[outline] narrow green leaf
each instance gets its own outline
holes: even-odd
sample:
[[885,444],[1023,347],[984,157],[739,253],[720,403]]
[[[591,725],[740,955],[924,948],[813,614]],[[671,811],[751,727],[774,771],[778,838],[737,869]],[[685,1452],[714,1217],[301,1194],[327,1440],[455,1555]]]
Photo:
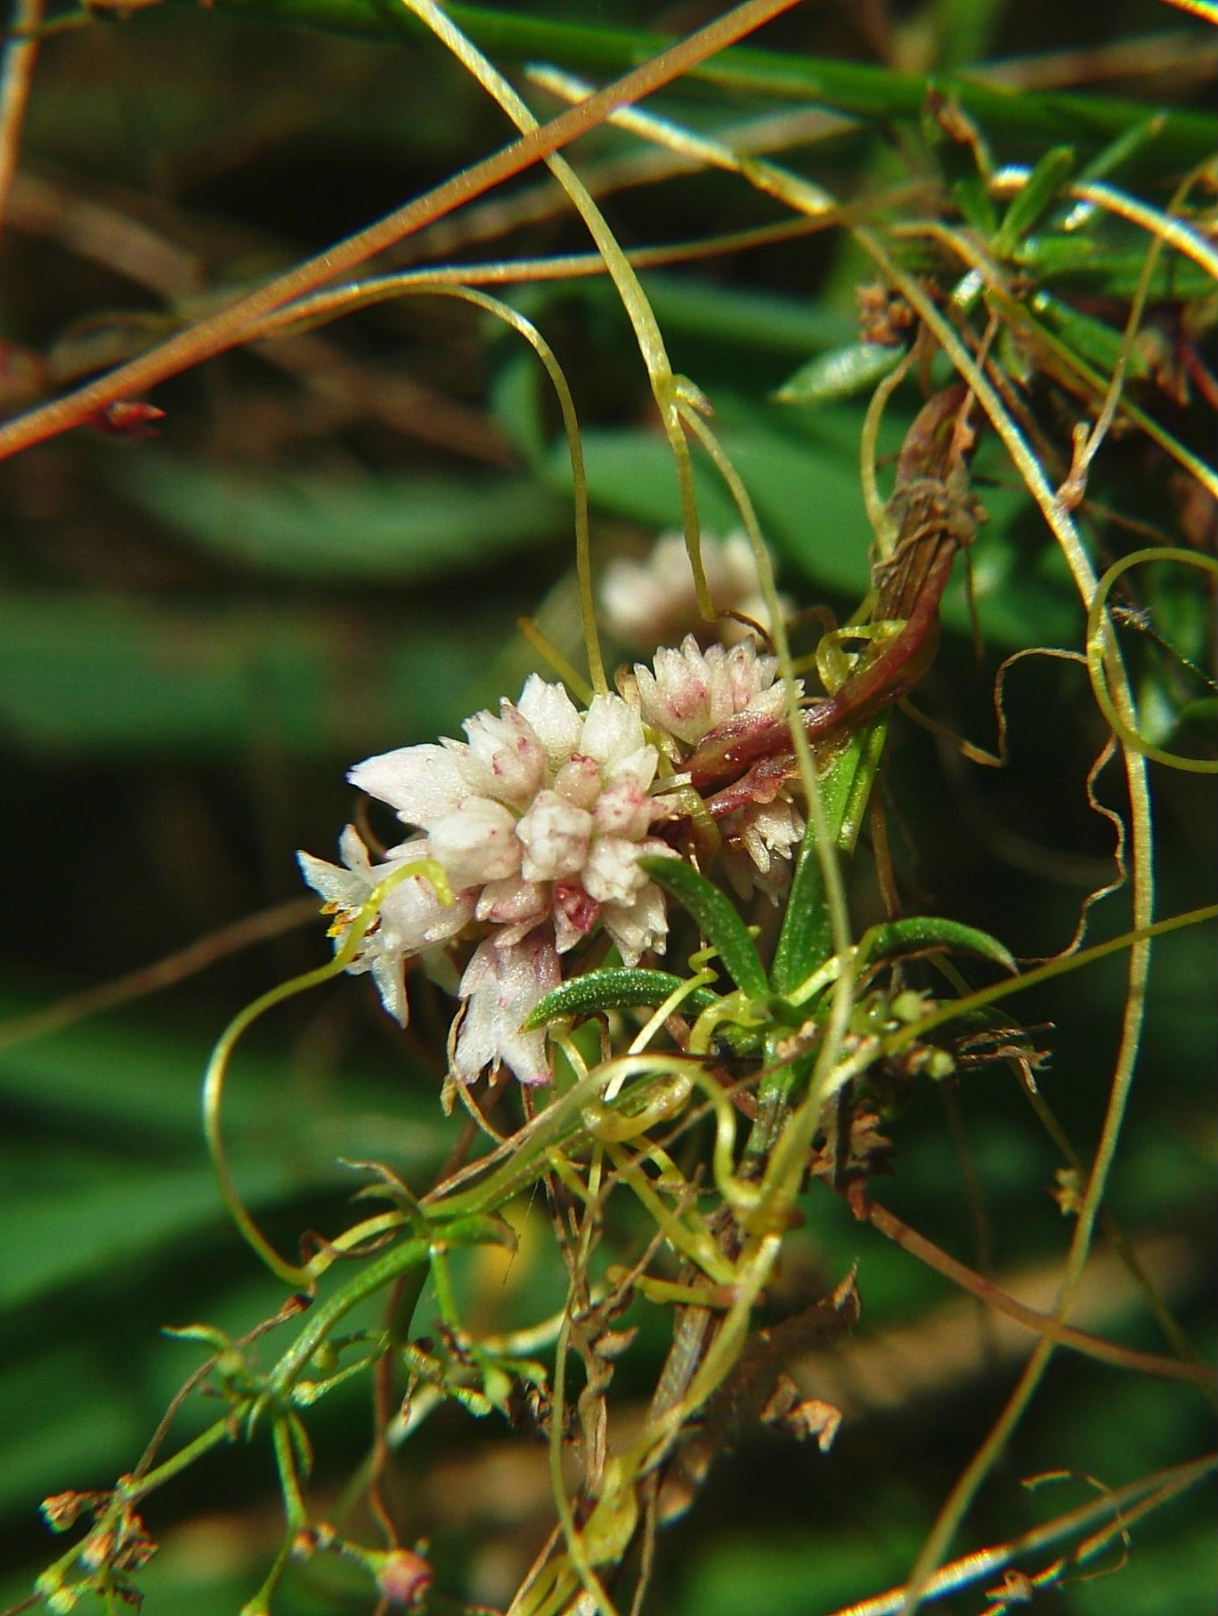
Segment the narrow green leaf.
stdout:
[[[667,972],[645,969],[609,968],[591,972],[562,984],[545,996],[523,1024],[524,1030],[535,1030],[558,1018],[619,1009],[659,1005],[682,985],[682,978]],[[683,1001],[683,1007],[698,1013],[716,1002],[719,996],[707,987],[693,989]]]
[[777,292],[702,280],[689,274],[650,272],[641,277],[661,327],[667,332],[688,332],[700,341],[779,353],[806,354],[809,350],[835,346],[849,339],[855,323],[838,311],[805,297],[786,296]]
[[993,237],[998,225],[997,209],[988,189],[988,178],[993,169],[985,134],[963,108],[953,86],[935,81],[928,84],[928,95],[918,115],[922,137],[935,159],[965,221],[986,240]]
[[[1016,246],[1012,256],[1015,262],[1029,271],[1041,288],[1057,287],[1076,296],[1083,294],[1126,301],[1134,295],[1146,267],[1145,246],[1111,247],[1095,231],[1077,231],[1070,235],[1051,233],[1030,236]],[[1204,297],[1212,290],[1212,281],[1205,268],[1182,254],[1169,250],[1160,255],[1151,278],[1149,292],[1150,300],[1189,300]]]
[[[81,1161],[75,1187],[57,1186],[46,1194],[27,1189],[20,1205],[20,1220],[5,1228],[5,1261],[0,1273],[0,1306],[9,1311],[111,1269],[116,1263],[152,1260],[176,1244],[214,1237],[225,1229],[225,1214],[212,1173],[206,1166],[181,1164],[158,1170],[130,1163],[123,1171],[112,1165]],[[282,1162],[260,1163],[247,1170],[244,1161],[242,1183],[253,1204],[264,1206],[286,1197],[300,1186],[298,1177]]]
[[[114,1389],[114,1358],[106,1354],[114,1339],[101,1341],[96,1316],[81,1315],[84,1321],[79,1331],[46,1331],[37,1351],[0,1363],[0,1404],[5,1410],[3,1463],[0,1467],[0,1507],[7,1519],[30,1523],[36,1500],[84,1477],[113,1475],[147,1439],[147,1411],[135,1394],[139,1384],[133,1372],[129,1395],[117,1396]],[[15,1580],[0,1584],[0,1598],[17,1600],[19,1590]],[[39,1536],[39,1550],[48,1559],[52,1551],[50,1538]],[[33,1531],[26,1525],[27,1538],[33,1543]]]
[[1090,182],[1106,179],[1124,167],[1158,136],[1164,125],[1165,113],[1158,111],[1145,118],[1142,122],[1132,124],[1100,150],[1082,169],[1079,176],[1080,180]]
[[[593,428],[582,434],[589,498],[596,509],[658,528],[681,526],[680,492],[668,444],[654,432],[629,429]],[[738,524],[738,516],[721,483],[702,462],[694,465],[694,482],[705,531],[723,534]],[[570,460],[565,444],[553,446],[545,470],[547,481],[567,499],[572,483]]]
[[1017,969],[1016,961],[1003,944],[989,934],[959,922],[937,917],[911,917],[877,925],[869,930],[862,941],[866,958],[873,959],[903,953],[939,949],[974,954],[992,961],[1014,973]]
[[894,369],[903,354],[902,348],[875,343],[857,342],[819,355],[799,368],[773,395],[774,401],[784,404],[813,404],[849,397],[871,388]]
[[[799,855],[771,973],[775,992],[784,996],[816,971],[833,952],[832,922],[825,899],[823,871],[813,823],[809,817]],[[830,843],[836,853],[849,853],[853,848],[883,748],[887,730],[886,718],[881,717],[852,737],[845,749],[836,757],[820,781]]]
[[979,173],[961,175],[951,180],[949,188],[964,221],[983,237],[990,237],[997,229],[997,213],[990,196],[986,180]]
[[1057,146],[1045,153],[1036,164],[1023,187],[1010,202],[991,249],[998,258],[1007,258],[1018,244],[1035,228],[1058,195],[1062,186],[1071,175],[1076,165],[1076,154],[1071,146]]
[[471,671],[485,664],[488,649],[503,633],[502,608],[478,602],[448,618],[420,604],[390,621],[362,618],[355,634],[348,609],[318,610],[290,599],[209,604],[166,599],[108,598],[84,590],[14,591],[0,599],[0,730],[20,746],[86,755],[163,753],[225,756],[273,745],[278,755],[350,759],[390,745],[387,715],[408,714],[410,729],[401,740],[417,739],[454,725],[466,706]]
[[[1113,371],[1125,346],[1123,333],[1105,322],[1079,310],[1042,290],[1033,297],[1031,306],[1039,320],[1075,354],[1107,375]],[[1128,353],[1128,375],[1140,379],[1148,374],[1148,364],[1144,354],[1135,345]]]
[[[857,473],[857,445],[862,412],[857,405],[827,405],[813,414],[774,404],[758,405],[723,387],[715,396],[716,420],[722,443],[753,492],[763,531],[785,561],[796,567],[820,589],[830,588],[856,598],[868,587],[867,547],[869,531]],[[604,428],[586,431],[584,443],[590,498],[597,509],[657,528],[681,526],[679,489],[669,449],[652,431]],[[697,460],[694,479],[705,531],[723,535],[739,526],[739,515],[716,475]],[[565,446],[555,446],[546,467],[547,481],[566,494],[572,480]]]
[[296,578],[413,580],[445,575],[455,565],[488,562],[542,543],[546,534],[560,528],[567,515],[533,480],[498,475],[457,482],[435,477],[368,475],[343,479],[281,470],[237,475],[227,470],[202,469],[162,452],[114,463],[113,477],[122,482],[123,493],[153,515],[173,525],[201,547],[228,560]]
[[731,901],[688,863],[676,858],[649,858],[640,860],[641,867],[687,908],[718,953],[724,967],[741,990],[751,998],[759,999],[768,996],[769,986],[753,937]]
[[[928,79],[873,64],[757,49],[745,44],[724,50],[686,75],[688,81],[719,86],[737,94],[816,103],[856,116],[880,120],[918,117],[928,93]],[[672,43],[672,36],[648,31],[597,27],[481,6],[454,4],[447,8],[455,23],[481,48],[500,58],[545,58],[569,68],[604,74],[627,71]],[[1056,91],[1018,93],[968,77],[937,76],[936,88],[955,97],[963,109],[991,129],[1042,142],[1066,138],[1095,149],[1145,122],[1146,106],[1133,100]],[[403,8],[391,9],[377,0],[214,0],[214,11],[260,22],[294,25],[365,38],[432,42],[422,25]],[[1168,168],[1208,161],[1214,146],[1214,121],[1204,113],[1176,109],[1166,112],[1154,155]],[[175,5],[197,6],[197,0],[174,0]]]

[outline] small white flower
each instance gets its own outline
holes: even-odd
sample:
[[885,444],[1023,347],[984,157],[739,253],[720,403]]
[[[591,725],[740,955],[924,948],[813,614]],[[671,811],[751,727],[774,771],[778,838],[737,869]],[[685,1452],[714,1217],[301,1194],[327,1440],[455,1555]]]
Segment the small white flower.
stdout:
[[[735,643],[751,636],[748,628],[730,618],[710,625],[701,619],[683,533],[671,531],[658,537],[649,555],[641,560],[613,559],[604,570],[599,591],[603,618],[611,633],[625,645],[642,650],[674,643],[689,631],[708,641],[713,638]],[[736,611],[768,627],[768,611],[758,589],[756,565],[750,542],[741,531],[721,540],[705,532],[702,537],[702,561],[712,599],[719,612]]]
[[[474,906],[468,895],[459,896],[450,906],[443,903],[424,876],[405,877],[386,893],[352,963],[346,968],[353,974],[371,972],[386,1010],[404,1027],[409,1019],[404,977],[406,958],[446,943],[468,923]],[[336,916],[331,932],[338,947],[375,888],[408,865],[430,855],[425,841],[408,843],[384,863],[373,865],[355,828],[348,825],[339,840],[343,867],[331,865],[303,851],[297,855],[305,879],[324,900],[324,910]]]
[[484,1067],[503,1061],[527,1084],[546,1080],[544,1034],[519,1032],[532,1009],[561,978],[560,957],[601,925],[630,965],[664,940],[667,929],[664,895],[639,866],[640,856],[672,853],[648,832],[664,808],[648,794],[660,760],[636,708],[617,695],[598,695],[582,716],[561,688],[531,677],[517,705],[503,700],[498,714],[480,712],[464,724],[467,740],[407,747],[366,760],[349,771],[352,783],[391,806],[415,833],[374,866],[353,828],[343,834],[343,869],[300,854],[305,877],[339,915],[343,931],[375,886],[413,859],[431,857],[444,868],[458,900],[446,909],[424,881],[409,878],[389,891],[351,969],[372,972],[388,1011],[405,1022],[404,966],[409,958],[466,932],[479,938],[457,990],[465,1006],[453,1039],[452,1068],[460,1081],[471,1081]]
[[521,1026],[540,999],[560,983],[559,959],[551,943],[537,932],[507,947],[489,938],[477,947],[461,980],[459,992],[467,1007],[457,1027],[451,1057],[452,1068],[459,1081],[472,1083],[483,1069],[501,1061],[510,1067],[520,1082],[531,1085],[549,1082],[551,1074],[546,1059],[544,1030],[521,1032]]
[[635,663],[632,679],[642,715],[647,723],[693,748],[712,730],[744,711],[778,718],[786,711],[787,697],[782,683],[775,683],[779,663],[775,656],[759,653],[752,639],[728,649],[717,644],[702,650],[690,634],[678,649],[662,647],[654,654],[653,669]]
[[[730,648],[715,644],[703,650],[690,634],[679,648],[659,648],[650,667],[636,663],[632,672],[618,678],[625,696],[634,703],[660,739],[676,770],[707,735],[739,714],[749,713],[767,720],[784,719],[788,706],[787,687],[778,680],[778,658],[761,652],[751,638]],[[804,820],[785,785],[767,802],[750,802],[723,817],[720,827],[726,844],[725,863],[732,884],[745,896],[756,886],[775,900],[790,882],[792,852],[803,836]]]
[[503,805],[485,797],[471,797],[436,823],[428,839],[432,854],[444,867],[455,890],[461,890],[514,876],[520,868],[520,852],[515,840],[517,823],[510,811]]
[[555,791],[548,790],[539,793],[516,827],[516,835],[524,850],[521,872],[527,881],[547,881],[578,875],[588,855],[595,820],[587,810],[574,806]]

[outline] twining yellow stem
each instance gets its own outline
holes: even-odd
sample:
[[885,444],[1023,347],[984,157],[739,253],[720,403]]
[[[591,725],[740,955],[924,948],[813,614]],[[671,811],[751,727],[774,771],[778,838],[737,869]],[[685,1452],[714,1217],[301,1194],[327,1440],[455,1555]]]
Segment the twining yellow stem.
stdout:
[[[1009,326],[1031,332],[1038,347],[1047,350],[1053,358],[1096,393],[1101,395],[1112,381],[1089,366],[1071,347],[1033,317],[1025,304],[1011,294],[999,267],[982,247],[966,232],[932,219],[892,226],[892,238],[928,238],[940,243],[977,273],[983,283],[987,301]],[[1218,478],[1213,470],[1124,393],[1115,396],[1115,411],[1145,434],[1218,498]]]
[[[502,300],[462,283],[458,274],[434,277],[427,272],[409,272],[398,275],[380,276],[301,299],[256,322],[246,335],[249,341],[265,340],[399,296],[434,295],[452,297],[489,313],[520,335],[533,349],[546,372],[559,402],[571,465],[574,508],[576,563],[582,624],[594,689],[603,693],[607,688],[596,625],[591,566],[591,547],[587,479],[578,417],[567,378],[554,352],[534,323]],[[588,683],[568,668],[559,672],[573,692],[582,696]],[[536,636],[526,630],[526,638],[540,650]],[[543,650],[547,659],[554,663],[554,656]]]
[[[623,253],[592,195],[563,156],[552,154],[543,159],[583,219],[609,271],[633,327],[677,465],[681,486],[686,529],[696,555],[698,543],[698,524],[688,452],[677,411],[675,380],[660,329],[637,275]],[[431,0],[401,0],[430,29],[498,103],[522,132],[531,133],[540,127],[530,109],[493,65]],[[608,690],[591,603],[589,582],[588,612],[591,620],[585,622],[590,671],[597,692]],[[700,557],[694,563],[700,605],[707,615],[712,614]],[[581,585],[590,575],[590,559],[585,551],[579,562]]]
[[[1213,276],[1218,278],[1218,251],[1196,227],[1166,211],[1152,207],[1118,188],[1098,181],[1073,183],[1063,187],[1064,194],[1081,202],[1088,202],[1140,226],[1146,231],[1191,259]],[[990,189],[998,197],[1016,194],[1029,179],[1029,171],[1019,166],[997,171],[991,179]],[[1212,172],[1212,163],[1205,166]]]
[[40,32],[44,9],[43,0],[17,0],[11,19],[0,65],[0,231],[6,218],[8,200],[18,161],[22,128],[35,67],[41,43]]
[[1218,761],[1186,757],[1168,752],[1144,740],[1114,701],[1108,684],[1108,664],[1105,653],[1106,603],[1112,588],[1121,575],[1136,565],[1161,561],[1195,566],[1218,577],[1218,561],[1214,557],[1181,547],[1154,546],[1131,553],[1112,565],[1100,580],[1088,611],[1087,630],[1087,666],[1096,700],[1122,746],[1160,763],[1185,772],[1218,775]]
[[250,1025],[268,1010],[291,997],[333,978],[353,963],[388,894],[406,879],[419,878],[429,881],[441,902],[448,906],[455,900],[445,870],[433,859],[419,859],[406,864],[375,886],[359,910],[352,916],[332,960],[261,995],[232,1020],[214,1048],[205,1075],[202,1099],[204,1133],[225,1204],[244,1237],[277,1277],[297,1288],[311,1288],[317,1276],[311,1267],[293,1264],[280,1256],[261,1233],[242,1201],[229,1165],[222,1134],[221,1111],[225,1078],[234,1046]]
[[[1069,1555],[1068,1565],[1079,1566],[1094,1556],[1114,1532],[1118,1532],[1146,1506],[1154,1508],[1211,1476],[1218,1467],[1218,1456],[1211,1454],[1125,1485],[1002,1544],[969,1555],[940,1569],[928,1582],[926,1594],[939,1597],[991,1579],[1004,1568],[1106,1521],[1109,1529],[1093,1534]],[[908,1587],[902,1587],[837,1610],[832,1616],[898,1616],[907,1601]],[[1056,1571],[1063,1569],[1059,1560]]]
[[[1056,1317],[1065,1322],[1089,1252],[1095,1224],[1126,1111],[1144,1021],[1154,897],[1152,818],[1145,758],[1129,748],[1123,749],[1132,820],[1132,898],[1134,927],[1140,938],[1129,948],[1128,985],[1119,1044],[1104,1123],[1068,1251]],[[900,289],[977,397],[1061,547],[1085,606],[1089,611],[1098,586],[1094,569],[1069,511],[1050,486],[1038,460],[964,342],[915,278],[899,268],[873,233],[859,229],[854,235],[892,285]],[[952,1489],[910,1575],[905,1616],[913,1616],[928,1578],[934,1573],[982,1481],[997,1460],[1047,1368],[1055,1344],[1047,1339],[1040,1341],[997,1424]],[[1105,668],[1118,710],[1132,716],[1133,706],[1128,680],[1111,634],[1105,652]]]
[[[671,367],[663,337],[639,278],[589,191],[565,159],[552,150],[542,156],[585,223],[604,261],[632,324],[674,460],[680,486],[684,525],[700,612],[709,620],[715,615],[700,554],[700,529],[690,459],[682,422],[680,384]],[[422,21],[482,85],[526,136],[534,135],[541,126],[514,89],[433,0],[401,0]],[[793,5],[796,0],[747,0],[717,23],[737,37]],[[594,637],[589,643],[590,668],[596,689],[607,689],[602,669],[598,683],[599,652]],[[715,48],[730,41],[726,32]]]
[[[763,596],[770,618],[770,629],[786,683],[788,720],[816,840],[816,852],[821,864],[825,898],[829,911],[834,951],[845,959],[849,954],[851,935],[844,883],[835,840],[830,833],[824,798],[803,724],[788,637],[776,591],[772,566],[748,490],[705,420],[689,408],[682,414],[687,428],[707,450],[735,501],[751,545]],[[835,1017],[840,1020],[843,1032],[853,988],[853,973],[848,969],[843,972],[841,991],[835,994]],[[838,1000],[842,1009],[837,1017]]]

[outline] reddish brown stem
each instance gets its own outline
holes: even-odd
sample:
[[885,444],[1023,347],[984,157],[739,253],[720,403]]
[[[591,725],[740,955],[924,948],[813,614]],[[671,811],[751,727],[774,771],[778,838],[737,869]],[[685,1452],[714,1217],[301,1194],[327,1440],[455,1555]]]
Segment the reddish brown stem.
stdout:
[[139,398],[164,379],[247,340],[260,318],[346,273],[414,231],[456,209],[598,126],[618,109],[642,99],[790,7],[796,0],[748,0],[536,129],[372,225],[167,340],[156,349],[67,395],[0,426],[0,459],[91,419],[98,411],[118,399]]
[[[937,649],[939,608],[958,550],[972,542],[976,522],[967,491],[966,462],[972,435],[961,424],[964,390],[956,385],[935,396],[918,415],[906,439],[899,461],[897,485],[887,511],[900,535],[893,557],[876,565],[873,622],[903,620],[903,627],[877,657],[802,716],[805,735],[815,747],[859,728],[884,707],[910,692],[929,667]],[[687,762],[692,786],[706,797],[711,816],[720,817],[750,802],[770,802],[797,767],[786,722],[744,712],[709,733]]]
[[862,1197],[853,1203],[856,1215],[863,1217],[888,1238],[937,1271],[1034,1334],[1119,1367],[1212,1387],[1216,1373],[1207,1365],[1179,1360],[1119,1345],[1071,1326],[1059,1319],[1025,1305],[985,1277],[958,1261],[869,1197]]

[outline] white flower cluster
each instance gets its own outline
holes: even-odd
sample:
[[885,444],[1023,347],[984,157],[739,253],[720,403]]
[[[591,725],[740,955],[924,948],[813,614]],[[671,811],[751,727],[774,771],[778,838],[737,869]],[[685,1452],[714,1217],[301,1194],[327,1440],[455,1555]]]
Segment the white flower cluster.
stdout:
[[412,746],[366,760],[350,771],[351,782],[391,807],[416,833],[373,865],[354,827],[347,827],[340,844],[345,869],[301,853],[303,875],[337,915],[339,933],[377,885],[415,860],[433,858],[444,868],[457,899],[446,907],[422,876],[408,876],[389,890],[351,970],[372,972],[387,1010],[404,1025],[408,1016],[403,973],[409,957],[430,955],[465,931],[481,936],[457,989],[466,1006],[451,1050],[454,1076],[471,1082],[485,1066],[502,1059],[526,1084],[548,1081],[544,1034],[519,1030],[533,1008],[560,980],[559,957],[601,924],[629,966],[666,937],[667,921],[662,891],[639,866],[639,856],[672,851],[648,832],[663,808],[649,793],[660,756],[646,740],[640,714],[617,695],[597,696],[582,716],[562,689],[533,676],[516,705],[504,700],[498,715],[482,712],[464,723],[467,740]]
[[[753,641],[701,651],[691,635],[679,650],[659,650],[652,669],[638,665],[621,679],[622,693],[597,695],[581,714],[561,687],[531,676],[519,700],[465,721],[466,740],[410,746],[368,759],[350,770],[350,781],[391,808],[413,833],[374,863],[353,825],[340,838],[341,867],[301,852],[301,871],[336,919],[331,933],[340,941],[375,889],[382,888],[378,910],[348,970],[372,974],[387,1012],[406,1024],[405,965],[416,956],[449,987],[456,981],[447,950],[458,941],[474,945],[455,991],[464,1004],[450,1039],[451,1073],[463,1083],[502,1061],[527,1085],[549,1080],[544,1032],[521,1030],[533,1009],[561,980],[561,957],[600,926],[630,966],[668,935],[664,893],[638,862],[643,855],[675,855],[671,846],[651,834],[657,820],[686,814],[680,795],[652,794],[663,753],[676,786],[684,759],[711,730],[742,712],[778,717],[786,707],[775,658],[759,654]],[[734,810],[723,824],[730,874],[741,890],[780,891],[803,820],[786,796]],[[442,866],[455,896],[447,905],[424,875],[408,868],[425,858]]]
[[[707,638],[711,633],[731,643],[749,638],[749,629],[730,618],[709,625],[701,619],[684,534],[678,531],[660,534],[647,557],[637,560],[619,556],[606,565],[599,587],[601,609],[610,632],[625,645],[642,649],[674,643],[689,631]],[[719,611],[735,610],[761,624],[768,625],[769,611],[758,588],[756,561],[746,534],[738,531],[721,540],[709,532],[702,535],[701,558],[711,597]]]
[[[730,648],[714,644],[703,652],[691,634],[679,649],[661,648],[655,654],[652,670],[639,663],[622,681],[623,694],[639,708],[645,721],[661,736],[661,743],[676,770],[708,734],[742,713],[781,720],[788,708],[786,685],[777,680],[778,658],[759,652],[752,638]],[[755,885],[775,899],[790,881],[790,855],[803,836],[804,817],[784,789],[767,801],[753,801],[735,810],[719,823],[725,844],[725,869],[738,891],[747,894]]]

